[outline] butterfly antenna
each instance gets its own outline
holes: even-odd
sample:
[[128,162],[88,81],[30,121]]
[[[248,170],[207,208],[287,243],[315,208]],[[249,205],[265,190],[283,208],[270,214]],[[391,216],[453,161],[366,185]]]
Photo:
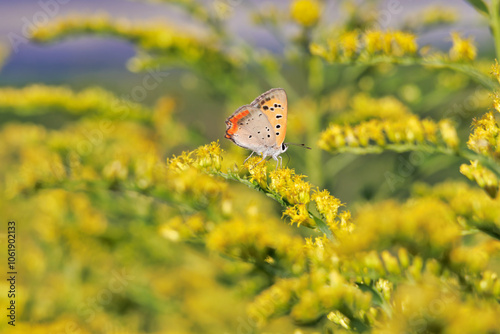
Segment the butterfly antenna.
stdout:
[[288,145],[293,145],[301,147],[308,149],[312,149],[311,148],[302,143],[303,144],[295,143],[285,143]]

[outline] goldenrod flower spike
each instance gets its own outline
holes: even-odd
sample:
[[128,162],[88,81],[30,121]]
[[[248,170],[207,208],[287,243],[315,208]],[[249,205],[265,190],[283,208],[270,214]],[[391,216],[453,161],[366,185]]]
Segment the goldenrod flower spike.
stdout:
[[263,189],[267,189],[268,185],[267,165],[264,163],[257,163],[262,159],[259,157],[255,157],[248,159],[244,165],[248,170],[251,177],[250,180],[251,182],[255,182]]
[[[409,150],[417,148],[419,144],[425,144],[435,146],[435,150],[457,150],[459,145],[459,140],[455,129],[450,121],[446,120],[441,120],[437,125],[434,121],[428,120],[420,120],[415,116],[410,116],[400,120],[381,120],[373,119],[354,126],[346,125],[331,124],[322,134],[318,142],[318,146],[323,149],[332,152],[341,152],[348,151],[360,153],[376,152],[380,152],[384,150],[393,150],[400,151]],[[437,134],[439,134],[441,140],[438,140]]]
[[343,205],[340,200],[332,196],[327,190],[323,190],[315,189],[311,199],[315,202],[318,211],[322,216],[325,220],[330,229],[335,230],[339,228],[337,220],[338,209]]
[[309,212],[307,209],[305,204],[296,204],[296,205],[286,208],[284,212],[282,217],[288,216],[291,220],[291,224],[296,223],[298,227],[302,224],[303,225],[310,228],[314,227],[313,221],[310,217]]
[[477,54],[477,50],[475,45],[474,45],[472,37],[464,39],[459,33],[455,32],[451,34],[453,45],[449,52],[450,58],[453,61],[471,61],[475,59]]
[[352,58],[357,54],[359,46],[359,33],[356,31],[345,31],[340,37],[340,44],[343,55],[346,59],[350,59]]
[[473,181],[474,181],[482,188],[493,198],[497,196],[499,189],[499,182],[497,176],[490,170],[482,165],[476,160],[474,161],[470,161],[470,165],[462,164],[460,167],[460,172],[468,178]]

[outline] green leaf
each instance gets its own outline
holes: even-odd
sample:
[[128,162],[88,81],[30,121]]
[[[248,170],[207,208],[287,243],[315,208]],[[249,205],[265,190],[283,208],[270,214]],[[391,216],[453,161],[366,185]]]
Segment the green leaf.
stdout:
[[473,6],[477,11],[483,14],[488,16],[489,15],[489,11],[488,7],[484,2],[483,0],[467,0],[467,2]]
[[325,235],[329,240],[334,241],[335,241],[335,238],[332,232],[326,224],[322,220],[317,217],[313,215],[311,215],[317,226],[320,231],[325,234]]

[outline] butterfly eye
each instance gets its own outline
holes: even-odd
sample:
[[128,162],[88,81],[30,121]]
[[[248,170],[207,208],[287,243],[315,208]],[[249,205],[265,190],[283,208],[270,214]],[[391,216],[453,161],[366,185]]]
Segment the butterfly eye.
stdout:
[[283,143],[281,148],[283,152],[284,151],[286,150],[286,145]]

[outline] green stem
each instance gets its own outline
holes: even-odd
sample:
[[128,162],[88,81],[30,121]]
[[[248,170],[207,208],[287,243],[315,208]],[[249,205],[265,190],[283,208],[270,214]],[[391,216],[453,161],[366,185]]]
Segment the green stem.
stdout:
[[491,3],[489,12],[490,16],[490,24],[494,40],[496,54],[496,58],[500,60],[500,5],[500,1],[498,0],[492,0]]
[[[407,56],[403,57],[381,55],[379,56],[373,56],[368,59],[361,58],[353,60],[343,60],[335,61],[334,64],[347,65],[354,65],[371,66],[381,64],[396,64],[406,66],[418,65],[419,66],[427,66],[435,68],[448,68],[462,73],[467,75],[482,85],[490,90],[495,91],[499,89],[498,83],[489,76],[479,71],[473,66],[469,64],[452,62],[443,58],[435,57],[428,57],[424,58]],[[498,30],[498,34],[495,36],[500,36],[500,23],[497,18],[496,23],[499,25]],[[500,47],[500,41],[497,45],[497,51]]]

